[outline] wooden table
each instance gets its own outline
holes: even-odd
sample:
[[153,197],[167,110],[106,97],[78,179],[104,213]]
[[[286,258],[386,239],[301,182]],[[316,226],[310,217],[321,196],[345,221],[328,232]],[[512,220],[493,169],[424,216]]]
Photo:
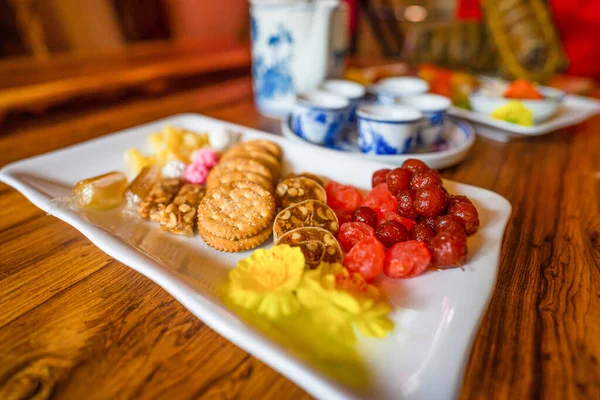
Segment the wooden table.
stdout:
[[[194,398],[299,399],[308,397],[302,390],[260,361],[230,343],[204,325],[157,285],[101,252],[73,228],[37,209],[9,186],[0,185],[0,398]],[[477,334],[460,398],[502,399],[541,398],[600,399],[600,202],[598,181],[600,168],[600,116],[584,124],[543,137],[500,144],[478,138],[469,158],[459,165],[442,172],[445,177],[498,192],[513,204],[513,216],[507,228],[496,290]],[[184,112],[196,112],[268,131],[279,132],[278,122],[261,117],[253,107],[250,78],[238,78],[227,82],[159,97],[133,101],[70,117],[36,121],[0,131],[0,165],[173,114]]]

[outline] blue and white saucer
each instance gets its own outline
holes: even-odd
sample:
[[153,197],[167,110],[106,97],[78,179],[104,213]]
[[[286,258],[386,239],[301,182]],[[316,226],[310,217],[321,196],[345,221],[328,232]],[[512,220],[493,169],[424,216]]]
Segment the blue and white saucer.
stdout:
[[[468,122],[453,120],[447,118],[444,135],[442,141],[435,145],[427,147],[417,147],[414,152],[406,154],[385,155],[367,154],[360,153],[357,142],[356,134],[350,136],[348,141],[338,142],[328,149],[333,152],[345,152],[351,157],[357,157],[397,165],[401,164],[406,160],[410,158],[415,158],[425,162],[429,167],[437,169],[446,168],[459,163],[467,156],[468,152],[475,142],[475,132],[473,128]],[[327,148],[311,143],[296,135],[291,126],[291,118],[282,119],[282,132],[284,137],[299,142],[318,147]]]

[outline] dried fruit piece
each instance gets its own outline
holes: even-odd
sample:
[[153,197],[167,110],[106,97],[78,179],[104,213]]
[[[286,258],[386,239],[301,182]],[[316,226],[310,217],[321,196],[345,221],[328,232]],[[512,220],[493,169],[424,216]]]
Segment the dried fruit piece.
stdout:
[[334,209],[334,213],[335,213],[338,219],[339,226],[340,226],[345,223],[352,222],[352,212],[351,210],[339,209]]
[[382,272],[385,256],[385,248],[382,243],[378,241],[375,237],[367,237],[354,245],[348,254],[344,257],[344,264],[350,272],[360,273],[367,281],[369,281],[375,278]]
[[345,252],[349,252],[355,244],[365,238],[370,237],[375,237],[375,230],[370,226],[364,223],[360,222],[349,222],[341,225],[338,237],[339,242],[342,248]]
[[447,232],[440,232],[430,241],[429,246],[432,258],[432,263],[438,267],[444,269],[462,265],[466,262],[467,252],[467,239],[465,235]]
[[401,224],[409,231],[416,222],[415,221],[401,216],[396,213],[392,212],[387,212],[379,219],[379,224],[383,223],[383,222],[391,220],[399,222]]
[[109,173],[79,181],[74,187],[72,192],[74,201],[78,206],[83,208],[103,210],[115,208],[122,203],[125,197],[125,192],[128,184],[126,176],[120,172],[109,172]]
[[396,168],[388,173],[386,178],[386,182],[388,186],[388,189],[392,195],[397,196],[400,191],[408,189],[411,181],[413,173],[409,170],[404,168]]
[[382,183],[386,183],[386,180],[387,174],[392,170],[388,169],[382,169],[374,172],[372,176],[372,188],[376,187],[377,186]]
[[431,256],[426,244],[413,240],[409,241],[398,243],[391,247],[388,251],[385,258],[383,271],[388,277],[396,279],[401,278],[407,278],[416,276],[424,272],[430,264]]
[[329,181],[325,188],[327,195],[327,204],[334,209],[338,209],[353,210],[361,204],[362,200],[362,195],[358,189],[350,185],[344,185],[334,181]]
[[460,219],[452,215],[446,215],[438,217],[436,220],[435,229],[436,233],[444,232],[448,232],[461,234],[466,235],[466,232],[464,224]]
[[415,196],[416,192],[411,189],[407,189],[398,193],[397,198],[398,202],[397,209],[398,214],[404,217],[409,219],[416,220],[419,215],[418,211],[415,209],[414,204]]
[[388,248],[399,242],[407,241],[408,237],[408,232],[405,226],[398,222],[394,220],[385,221],[378,226],[376,230],[376,236],[383,245]]
[[429,171],[417,173],[413,174],[413,175],[410,181],[410,189],[417,190],[426,187],[431,186],[435,186],[442,187],[442,180],[440,174],[435,170],[429,170]]
[[460,221],[464,223],[467,235],[471,235],[478,231],[480,223],[477,208],[473,204],[464,202],[460,202],[450,207],[447,214],[457,217]]
[[398,202],[394,196],[389,192],[388,187],[386,183],[382,183],[371,190],[367,195],[362,203],[363,206],[369,207],[375,211],[380,219],[386,212],[392,212],[396,211],[397,206]]
[[436,233],[432,228],[427,225],[423,223],[417,223],[411,228],[410,233],[410,240],[416,240],[420,242],[429,243],[431,239],[435,237]]
[[352,214],[352,222],[362,222],[376,229],[378,220],[377,213],[369,207],[361,206],[355,209]]
[[445,210],[447,202],[447,195],[440,187],[426,187],[416,192],[414,205],[419,214],[425,217],[435,217],[441,214]]
[[402,167],[407,169],[413,172],[425,172],[430,170],[430,168],[423,162],[417,159],[409,159],[404,162],[403,161]]

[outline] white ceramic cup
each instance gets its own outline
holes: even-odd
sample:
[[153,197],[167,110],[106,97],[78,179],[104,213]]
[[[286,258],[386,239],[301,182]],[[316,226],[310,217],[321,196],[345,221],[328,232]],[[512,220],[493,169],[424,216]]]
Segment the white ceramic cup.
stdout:
[[360,106],[357,112],[358,124],[358,144],[361,152],[367,154],[405,154],[410,152],[416,137],[418,129],[423,120],[423,114],[417,109],[412,107],[400,105],[389,105],[372,104]]
[[335,147],[335,143],[341,138],[342,131],[346,123],[347,115],[347,110],[350,104],[349,100],[341,96],[321,90],[315,90],[297,96],[296,103],[292,111],[292,128],[295,134],[300,137],[315,144],[324,145],[328,147]]
[[423,123],[418,130],[417,144],[429,146],[438,143],[443,137],[446,115],[448,110],[452,104],[451,100],[444,96],[433,94],[423,94],[415,96],[405,97],[400,100],[402,104],[417,108],[423,114],[425,118]]
[[426,80],[414,77],[391,77],[380,80],[371,88],[376,95],[378,103],[387,105],[399,103],[402,98],[427,93],[429,89],[429,85]]
[[350,103],[347,111],[346,126],[344,127],[343,140],[348,140],[348,136],[352,131],[356,131],[357,126],[356,111],[361,102],[364,98],[366,94],[366,87],[363,85],[352,81],[340,79],[330,79],[332,80],[327,80],[320,85],[321,89],[344,97],[348,99]]

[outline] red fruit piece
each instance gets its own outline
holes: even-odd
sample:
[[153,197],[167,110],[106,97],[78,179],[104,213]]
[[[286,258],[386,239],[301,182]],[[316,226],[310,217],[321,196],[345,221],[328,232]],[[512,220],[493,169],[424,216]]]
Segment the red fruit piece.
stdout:
[[375,237],[375,230],[370,226],[364,223],[360,222],[348,222],[341,225],[338,235],[338,240],[342,248],[345,252],[349,252],[353,247],[357,243],[363,239],[369,237]]
[[396,243],[406,241],[408,238],[408,232],[406,228],[400,223],[394,220],[383,221],[377,228],[376,231],[376,236],[383,245],[388,248],[392,246]]
[[367,237],[354,245],[348,254],[347,253],[344,259],[344,264],[350,272],[360,273],[367,281],[369,281],[375,278],[382,272],[385,256],[385,247],[374,237]]
[[386,180],[387,174],[392,170],[388,169],[380,169],[382,170],[375,171],[372,176],[372,188],[373,188],[377,186],[382,183],[386,183]]
[[464,224],[460,219],[452,215],[445,215],[437,218],[435,224],[435,230],[437,233],[444,232],[448,232],[466,235],[466,232]]
[[379,224],[389,220],[393,220],[396,221],[400,223],[409,231],[416,222],[415,221],[401,216],[396,213],[392,212],[386,212],[385,215],[384,213],[378,223]]
[[477,208],[473,204],[464,202],[460,202],[455,204],[448,209],[448,214],[456,217],[464,224],[467,235],[471,235],[478,231],[480,223]]
[[350,185],[343,185],[334,181],[329,181],[325,188],[327,196],[327,203],[331,208],[336,209],[353,210],[361,204],[362,200],[362,195],[358,189]]
[[416,223],[410,231],[410,239],[425,243],[429,243],[431,239],[435,237],[436,233],[432,228],[427,225],[423,223]]
[[426,187],[425,188],[418,190],[415,195],[414,207],[419,213],[421,215],[425,217],[435,217],[441,214],[445,210],[447,202],[447,195],[440,187]]
[[399,278],[407,278],[416,276],[424,272],[430,264],[431,256],[426,244],[413,240],[394,244],[388,251],[385,258],[383,271],[388,277],[396,279]]
[[388,186],[388,189],[392,195],[397,196],[399,192],[403,190],[408,189],[411,181],[412,176],[412,172],[410,170],[403,168],[396,168],[387,174],[386,182]]
[[362,222],[376,229],[378,220],[377,213],[369,207],[361,206],[355,209],[352,214],[352,222]]
[[417,190],[426,187],[431,186],[435,186],[442,187],[442,180],[440,174],[435,170],[430,170],[426,172],[414,173],[410,181],[410,189]]
[[466,261],[468,249],[467,248],[467,240],[466,235],[447,232],[439,232],[429,243],[429,247],[431,254],[433,264],[440,268],[444,269],[463,265]]
[[423,224],[429,227],[433,230],[435,231],[436,221],[437,223],[437,217],[428,217],[430,218],[422,217],[423,216],[419,217],[417,223]]
[[448,199],[448,203],[449,207],[458,203],[463,202],[467,203],[472,204],[471,200],[467,197],[462,195],[450,195]]
[[377,214],[379,219],[385,212],[391,212],[396,211],[397,205],[397,199],[389,192],[386,182],[377,186],[370,191],[365,198],[362,204],[364,206],[369,207],[374,210]]
[[333,209],[333,210],[336,215],[338,219],[338,226],[340,226],[345,223],[353,221],[352,220],[352,211],[343,209]]
[[425,172],[430,170],[430,168],[423,162],[417,159],[408,159],[403,163],[401,167],[405,168],[413,172]]
[[402,191],[398,193],[397,198],[398,202],[397,209],[397,213],[404,217],[409,219],[416,220],[419,214],[417,210],[414,207],[415,191],[411,189],[407,189]]

